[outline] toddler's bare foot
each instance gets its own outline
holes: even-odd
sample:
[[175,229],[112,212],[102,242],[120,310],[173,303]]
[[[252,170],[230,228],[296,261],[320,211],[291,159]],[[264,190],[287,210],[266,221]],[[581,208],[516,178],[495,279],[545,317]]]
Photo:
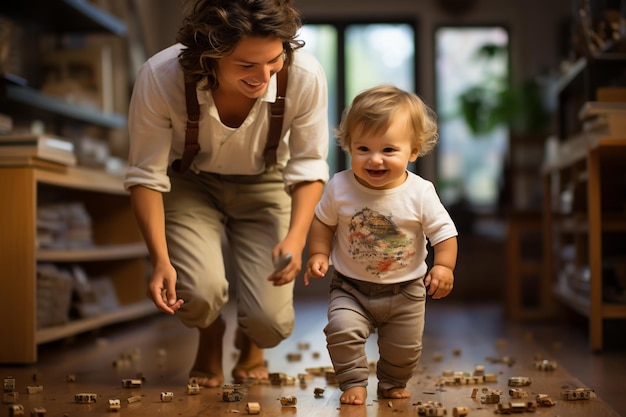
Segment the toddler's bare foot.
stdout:
[[235,347],[240,349],[239,359],[232,372],[233,379],[237,383],[244,383],[251,379],[266,379],[270,376],[264,360],[264,352],[253,342],[249,338],[241,329],[237,329],[235,337]]
[[190,373],[190,377],[196,378],[197,382],[200,386],[211,388],[219,387],[223,384],[224,380],[222,365],[223,336],[225,331],[225,323],[221,317],[213,322],[210,326],[204,329],[199,329],[199,341],[197,353],[194,365]]
[[358,387],[353,387],[348,389],[343,392],[340,398],[340,402],[343,404],[362,405],[364,404],[367,396],[367,392],[366,387],[356,386]]
[[410,397],[410,392],[406,388],[402,388],[396,387],[397,388],[383,389],[378,389],[378,396],[382,398],[397,399],[402,399]]

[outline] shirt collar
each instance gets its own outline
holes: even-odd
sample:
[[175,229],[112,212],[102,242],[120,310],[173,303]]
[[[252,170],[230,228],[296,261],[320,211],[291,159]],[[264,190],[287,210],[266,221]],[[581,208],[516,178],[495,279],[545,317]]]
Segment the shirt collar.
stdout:
[[267,88],[265,93],[261,98],[262,101],[273,103],[276,101],[277,93],[277,74],[273,74],[270,79],[269,82],[268,88]]

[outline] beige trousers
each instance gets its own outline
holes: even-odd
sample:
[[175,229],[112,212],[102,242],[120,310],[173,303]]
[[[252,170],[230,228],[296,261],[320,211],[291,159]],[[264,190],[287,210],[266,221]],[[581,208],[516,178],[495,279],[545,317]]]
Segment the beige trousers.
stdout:
[[341,391],[357,386],[368,386],[369,366],[365,351],[366,340],[376,329],[379,354],[376,370],[378,381],[378,390],[388,390],[394,388],[405,388],[408,380],[412,377],[421,356],[425,314],[426,294],[423,277],[400,284],[374,284],[346,278],[335,272],[331,279],[328,312],[328,323],[324,329],[328,349]]
[[[294,322],[293,283],[277,287],[267,280],[273,269],[271,250],[287,233],[290,218],[291,200],[285,191],[281,171],[249,176],[227,176],[209,173],[196,174],[189,171],[183,174],[170,172],[172,191],[164,194],[167,244],[171,261],[177,272],[177,295],[185,301],[177,314],[185,325],[190,327],[205,328],[218,318],[231,293],[235,293],[239,327],[261,348],[273,347],[292,333]],[[232,270],[224,267],[223,238],[228,242],[228,258],[232,263]],[[229,291],[229,283],[234,285],[234,291]]]

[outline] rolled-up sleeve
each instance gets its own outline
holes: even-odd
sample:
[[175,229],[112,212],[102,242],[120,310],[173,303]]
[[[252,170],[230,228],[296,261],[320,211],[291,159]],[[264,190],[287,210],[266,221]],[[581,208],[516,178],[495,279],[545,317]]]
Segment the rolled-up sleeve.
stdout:
[[139,70],[133,90],[129,107],[129,127],[130,141],[128,166],[124,183],[126,189],[136,185],[141,185],[162,192],[170,191],[170,181],[167,173],[167,169],[172,141],[172,133],[171,96],[165,94],[166,88],[175,88],[176,84],[171,80],[172,86],[161,86],[159,80],[154,76],[153,67],[154,62],[148,60]]
[[290,157],[286,164],[284,171],[285,184],[288,191],[296,183],[308,181],[321,181],[325,183],[329,180],[329,169],[327,161],[329,140],[328,111],[328,95],[326,78],[322,66],[311,56],[298,51],[298,58],[293,64],[298,67],[295,71],[291,71],[288,86],[287,97],[285,105],[288,113],[293,111],[289,133],[289,149]]

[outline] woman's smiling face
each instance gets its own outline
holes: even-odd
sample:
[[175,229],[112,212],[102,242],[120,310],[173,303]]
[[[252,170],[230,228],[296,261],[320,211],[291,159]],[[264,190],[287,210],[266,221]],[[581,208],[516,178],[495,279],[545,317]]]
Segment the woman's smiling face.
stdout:
[[266,91],[270,77],[282,69],[284,62],[284,51],[281,39],[273,37],[246,37],[236,47],[231,54],[218,60],[217,71],[219,85],[218,89],[227,94],[240,94],[248,98],[255,99],[262,96]]

